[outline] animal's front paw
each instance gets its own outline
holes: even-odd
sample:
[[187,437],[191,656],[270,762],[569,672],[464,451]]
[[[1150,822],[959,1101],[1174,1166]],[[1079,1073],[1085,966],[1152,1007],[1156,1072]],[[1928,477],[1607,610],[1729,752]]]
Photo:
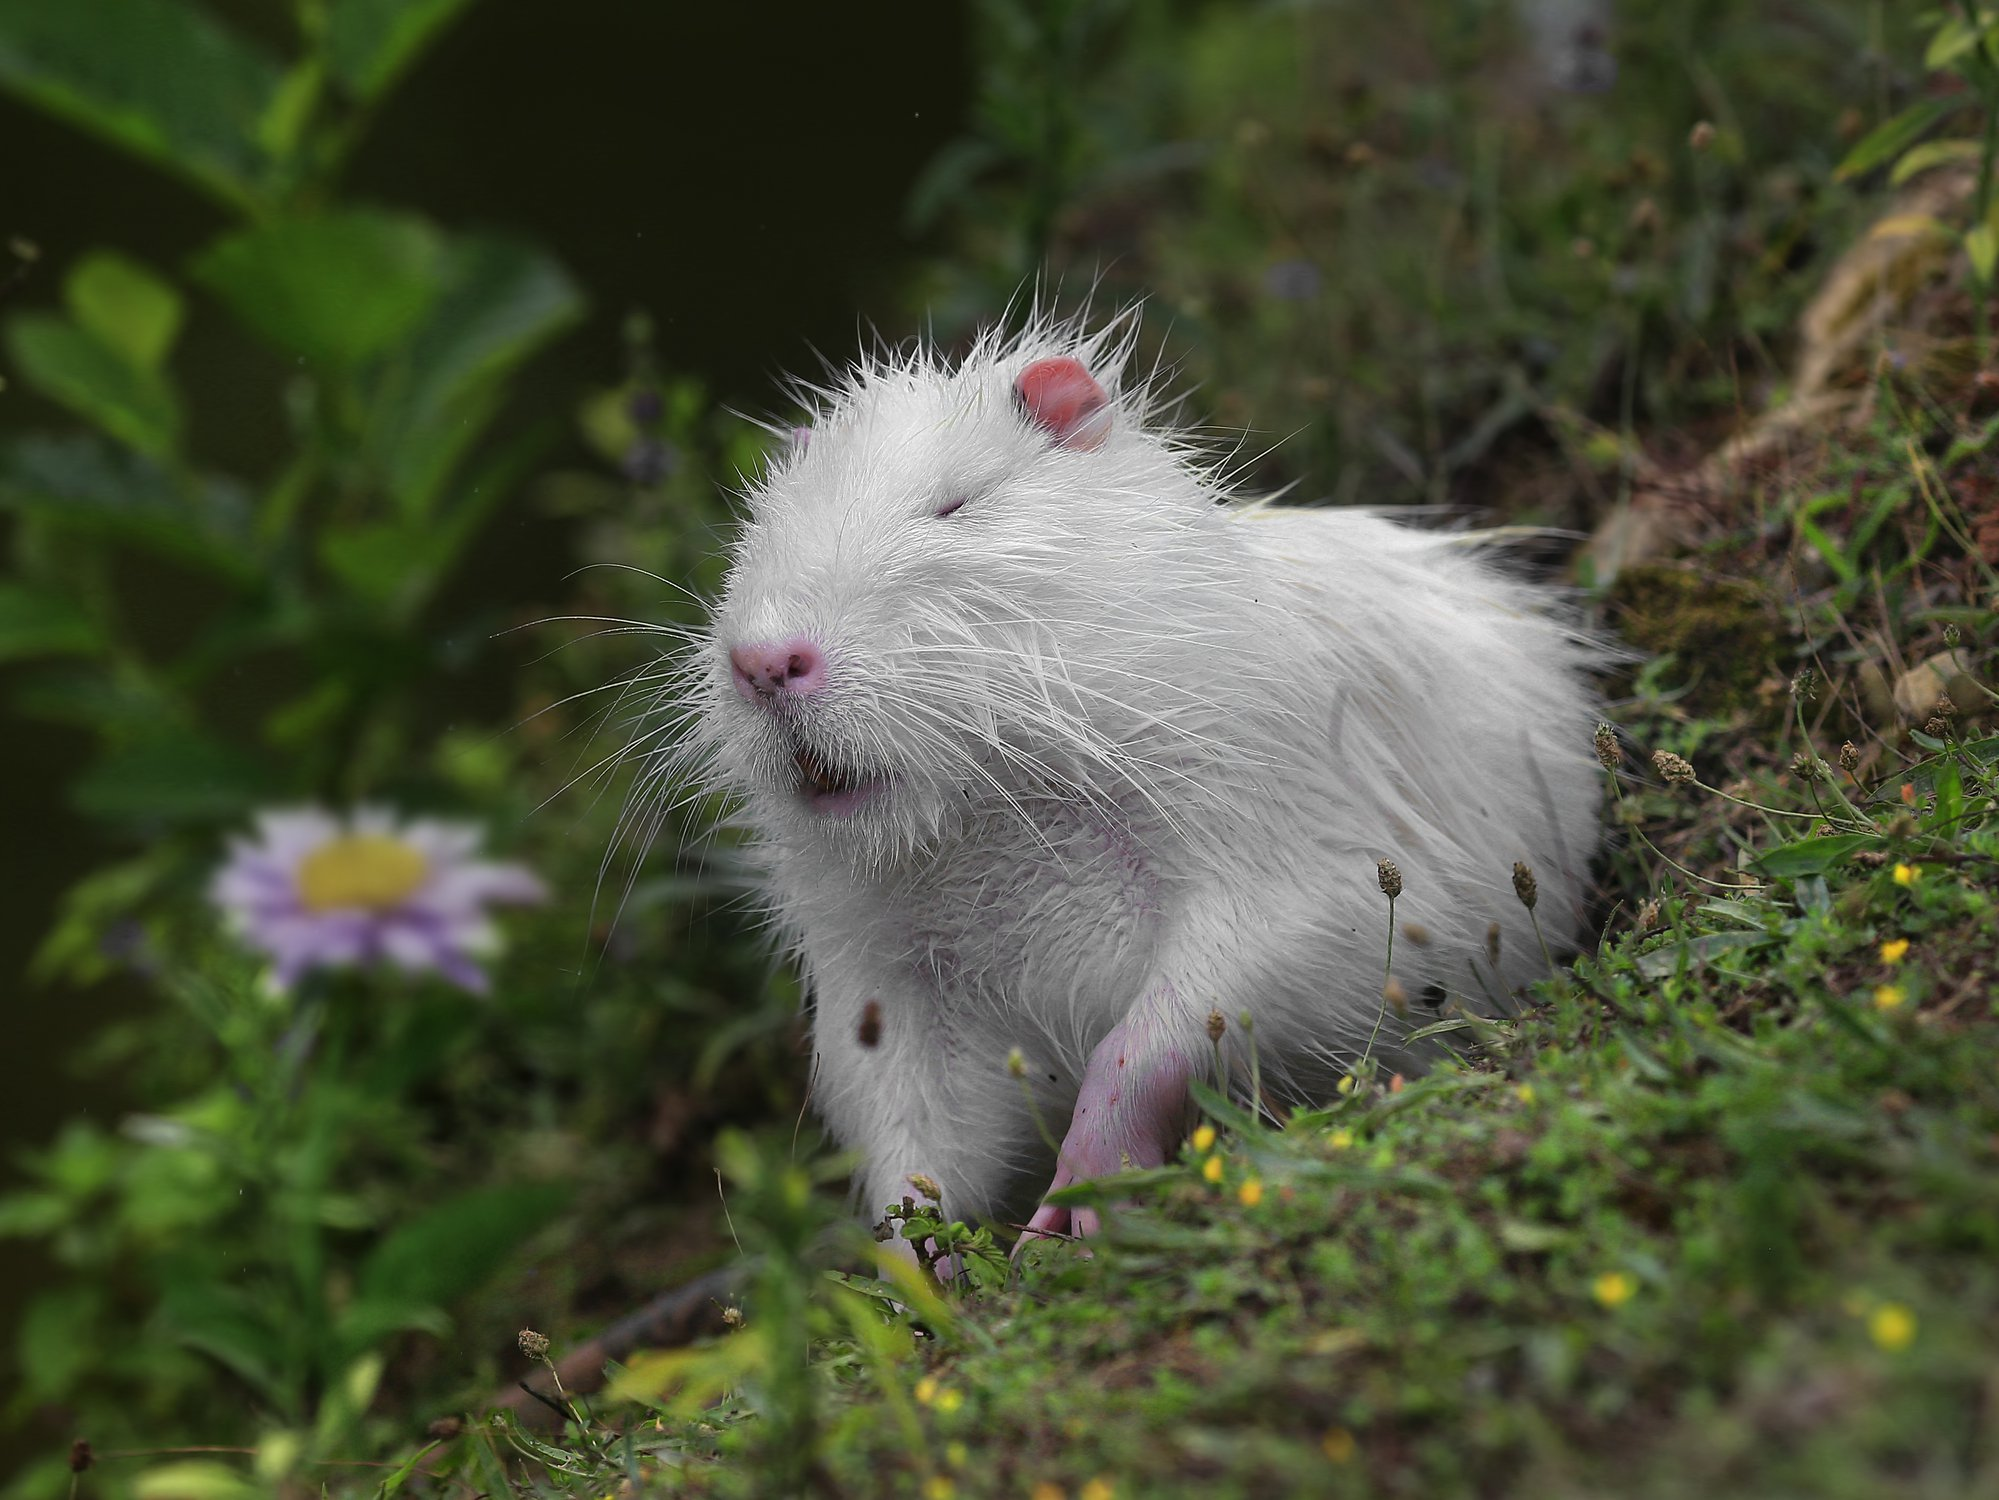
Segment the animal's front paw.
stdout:
[[[1120,1025],[1092,1053],[1048,1194],[1075,1183],[1113,1175],[1124,1170],[1162,1166],[1177,1144],[1187,1118],[1189,1063],[1178,1051],[1144,1048]],[[1037,1237],[1090,1237],[1101,1231],[1101,1216],[1095,1209],[1058,1207],[1044,1202],[1025,1227],[1021,1243]]]
[[[1044,1197],[1074,1183],[1088,1181],[1132,1169],[1161,1166],[1166,1160],[1179,1123],[1177,1113],[1161,1137],[1135,1141],[1120,1133],[1114,1137],[1078,1122],[1073,1125],[1061,1148],[1058,1169]],[[1098,1210],[1087,1207],[1068,1208],[1043,1203],[1026,1227],[1021,1243],[1040,1236],[1088,1238],[1100,1233],[1102,1222]]]

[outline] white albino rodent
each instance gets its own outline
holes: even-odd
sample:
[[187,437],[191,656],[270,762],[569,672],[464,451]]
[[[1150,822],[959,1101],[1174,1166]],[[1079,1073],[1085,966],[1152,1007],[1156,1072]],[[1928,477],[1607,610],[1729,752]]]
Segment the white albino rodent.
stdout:
[[[949,1215],[1089,1234],[1092,1213],[1036,1206],[1040,1190],[1170,1157],[1187,1125],[1188,1081],[1211,1067],[1210,1013],[1228,1018],[1224,1053],[1246,1087],[1245,1010],[1266,1090],[1279,1097],[1323,1096],[1362,1052],[1381,1012],[1387,917],[1376,861],[1392,858],[1407,880],[1395,917],[1427,929],[1428,942],[1395,945],[1396,976],[1411,997],[1508,995],[1546,969],[1511,880],[1515,860],[1532,866],[1548,941],[1575,937],[1599,831],[1588,670],[1599,656],[1538,591],[1495,568],[1477,536],[1416,531],[1364,510],[1283,508],[1240,501],[1191,441],[1158,424],[1151,386],[1126,380],[1131,320],[1098,330],[1037,317],[1023,333],[989,335],[955,365],[924,348],[877,356],[847,376],[753,488],[723,595],[687,667],[695,730],[683,752],[742,801],[768,906],[806,973],[812,997],[816,1106],[839,1141],[862,1155],[862,1206],[875,1217],[922,1173],[940,1183]],[[1067,1133],[1052,1161],[1008,1056],[1017,1047],[1049,1128]],[[1430,1017],[1388,1015],[1384,1044]]]

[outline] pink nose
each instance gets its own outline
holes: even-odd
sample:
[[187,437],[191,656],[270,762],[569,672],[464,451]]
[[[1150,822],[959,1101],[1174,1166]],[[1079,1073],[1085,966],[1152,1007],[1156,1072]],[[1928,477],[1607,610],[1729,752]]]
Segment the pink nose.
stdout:
[[823,655],[814,643],[801,637],[777,643],[738,645],[730,650],[733,681],[739,693],[749,702],[766,706],[781,696],[808,696],[823,687],[827,674]]

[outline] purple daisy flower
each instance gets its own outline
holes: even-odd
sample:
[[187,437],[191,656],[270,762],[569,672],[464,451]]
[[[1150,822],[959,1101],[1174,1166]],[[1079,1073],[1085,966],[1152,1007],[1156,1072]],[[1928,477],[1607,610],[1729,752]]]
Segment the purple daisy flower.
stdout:
[[346,818],[313,807],[260,813],[253,836],[231,839],[229,857],[212,882],[211,897],[248,945],[272,959],[275,986],[286,990],[311,969],[391,964],[407,973],[433,972],[469,991],[485,994],[489,980],[477,961],[497,951],[500,936],[485,909],[492,904],[539,902],[547,889],[525,866],[475,859],[482,835],[471,825],[424,819],[403,820],[387,809],[363,807]]

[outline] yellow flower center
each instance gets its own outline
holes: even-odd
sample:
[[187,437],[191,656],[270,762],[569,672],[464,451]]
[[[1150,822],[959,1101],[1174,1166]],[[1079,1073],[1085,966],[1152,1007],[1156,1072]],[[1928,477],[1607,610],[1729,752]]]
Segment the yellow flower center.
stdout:
[[1868,1317],[1869,1332],[1875,1343],[1884,1350],[1894,1352],[1908,1347],[1916,1335],[1916,1321],[1909,1309],[1899,1304],[1885,1303],[1874,1309]]
[[312,913],[354,908],[379,911],[397,906],[419,887],[428,873],[428,863],[420,852],[398,839],[383,834],[355,834],[339,837],[321,846],[301,861],[296,877],[301,904]]
[[1608,1272],[1595,1278],[1592,1288],[1596,1301],[1608,1308],[1615,1308],[1630,1300],[1636,1289],[1635,1284],[1630,1276],[1621,1272]]

